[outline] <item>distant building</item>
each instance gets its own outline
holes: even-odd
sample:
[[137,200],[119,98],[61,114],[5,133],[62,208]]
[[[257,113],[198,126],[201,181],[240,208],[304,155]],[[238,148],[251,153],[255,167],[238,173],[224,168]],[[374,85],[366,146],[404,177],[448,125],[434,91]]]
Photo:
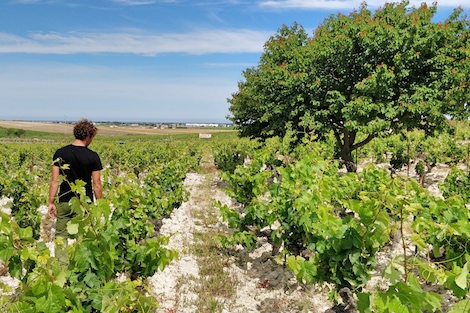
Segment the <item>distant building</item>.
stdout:
[[211,123],[186,123],[186,127],[191,127],[195,128],[202,127],[219,127],[219,124]]
[[199,133],[199,138],[210,138],[213,136],[209,133]]

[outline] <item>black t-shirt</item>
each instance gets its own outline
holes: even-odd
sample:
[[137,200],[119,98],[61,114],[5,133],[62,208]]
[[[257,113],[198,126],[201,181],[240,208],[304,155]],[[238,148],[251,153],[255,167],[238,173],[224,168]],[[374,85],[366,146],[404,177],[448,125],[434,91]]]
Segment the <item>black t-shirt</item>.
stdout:
[[69,169],[60,169],[60,173],[67,178],[61,184],[59,190],[59,202],[68,202],[76,194],[72,193],[68,182],[74,183],[78,179],[85,182],[86,195],[93,201],[93,197],[92,180],[91,175],[93,171],[102,170],[102,166],[101,161],[97,153],[83,146],[76,146],[71,144],[59,149],[54,153],[53,160],[54,164],[60,167],[65,164],[69,164]]

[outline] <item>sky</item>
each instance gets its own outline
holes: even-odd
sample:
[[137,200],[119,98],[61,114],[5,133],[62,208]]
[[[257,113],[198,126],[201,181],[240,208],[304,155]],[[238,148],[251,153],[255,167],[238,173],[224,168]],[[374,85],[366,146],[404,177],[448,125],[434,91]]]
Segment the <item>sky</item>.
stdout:
[[[243,80],[243,70],[257,65],[263,52],[263,44],[284,25],[300,24],[310,34],[331,14],[347,14],[360,7],[361,0],[128,0],[0,0],[0,120],[66,121],[71,123],[85,117],[93,121],[207,123],[226,123],[229,112],[227,99],[238,90],[238,82]],[[436,19],[445,20],[457,6],[462,6],[467,14],[470,10],[470,0],[440,0]],[[370,10],[383,6],[385,0],[366,1]],[[418,6],[423,2],[430,4],[435,1],[410,0],[410,6]]]

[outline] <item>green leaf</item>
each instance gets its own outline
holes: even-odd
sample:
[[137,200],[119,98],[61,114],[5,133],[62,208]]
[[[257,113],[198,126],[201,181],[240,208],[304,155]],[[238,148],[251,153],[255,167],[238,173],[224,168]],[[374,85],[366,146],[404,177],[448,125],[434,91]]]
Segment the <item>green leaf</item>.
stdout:
[[19,228],[19,233],[20,239],[32,239],[33,235],[33,231],[32,227],[29,226],[25,228]]
[[411,238],[413,242],[418,248],[419,251],[425,251],[427,247],[425,240],[419,235],[414,233],[413,233],[411,237]]
[[36,312],[53,313],[60,313],[65,311],[65,305],[66,303],[62,288],[56,285],[51,285],[46,295],[37,299],[35,303]]
[[0,221],[1,219],[0,228],[0,232],[2,233],[9,234],[11,233],[10,216],[2,211],[0,211]]
[[106,200],[102,199],[98,199],[96,202],[97,207],[98,211],[102,212],[102,213],[106,220],[107,220],[111,213],[111,209],[109,204]]
[[384,271],[383,276],[389,280],[392,285],[397,283],[401,281],[401,276],[403,273],[397,263],[393,260],[389,264]]
[[17,278],[21,278],[23,268],[21,260],[19,255],[13,255],[9,260],[8,266],[9,268],[9,272],[11,276]]
[[94,289],[98,288],[101,284],[101,282],[100,280],[95,273],[93,273],[90,271],[88,271],[83,280],[87,285],[89,287],[93,289]]
[[305,259],[303,257],[299,256],[294,256],[290,255],[287,259],[287,264],[290,270],[296,275],[300,273],[301,267],[301,263],[302,265],[305,261]]
[[67,281],[66,272],[64,271],[60,271],[57,276],[56,276],[54,281],[59,287],[63,288],[63,287]]
[[360,313],[372,313],[372,311],[370,309],[371,304],[371,300],[372,294],[370,293],[358,293],[357,296],[358,297],[357,308],[358,309]]
[[465,297],[467,293],[466,289],[463,289],[458,286],[455,281],[456,277],[456,275],[451,272],[446,272],[447,275],[446,276],[445,286],[451,290],[452,290],[454,296],[461,298]]
[[70,220],[67,224],[67,232],[72,235],[74,235],[78,234],[79,230],[79,225],[80,224],[74,223],[71,221]]
[[38,278],[31,286],[31,288],[33,295],[38,296],[39,296],[45,293],[47,289],[47,279],[44,277],[40,277],[42,278]]
[[469,272],[468,269],[468,262],[467,262],[462,269],[462,272],[456,277],[455,282],[457,286],[464,290],[467,288],[467,277]]
[[1,261],[6,262],[10,259],[14,252],[14,248],[11,245],[11,243],[8,237],[1,234],[0,235],[0,260],[3,260]]
[[447,313],[470,313],[470,300],[462,300],[453,305],[451,310]]
[[34,247],[24,247],[21,251],[21,258],[24,260],[29,260],[27,259],[33,260],[37,260],[38,254],[39,254],[37,249]]
[[85,195],[86,193],[85,187],[86,183],[84,181],[80,180],[77,179],[75,182],[71,183],[70,184],[71,191],[80,195]]

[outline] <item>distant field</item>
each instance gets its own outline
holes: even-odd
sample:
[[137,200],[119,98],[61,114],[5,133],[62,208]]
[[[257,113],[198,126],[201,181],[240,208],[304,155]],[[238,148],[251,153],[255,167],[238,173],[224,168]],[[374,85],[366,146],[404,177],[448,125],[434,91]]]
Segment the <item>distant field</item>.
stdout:
[[[220,128],[197,128],[155,129],[151,127],[137,126],[117,127],[113,127],[106,125],[98,125],[99,134],[110,135],[144,134],[153,135],[185,134],[198,133],[234,132],[231,130]],[[69,124],[65,124],[45,122],[8,121],[0,121],[0,127],[21,129],[33,131],[63,133],[72,134],[73,125]]]

